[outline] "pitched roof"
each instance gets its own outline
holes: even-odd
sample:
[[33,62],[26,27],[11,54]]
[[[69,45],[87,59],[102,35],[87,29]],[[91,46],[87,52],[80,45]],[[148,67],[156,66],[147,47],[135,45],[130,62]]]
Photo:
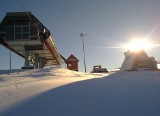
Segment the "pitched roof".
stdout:
[[66,61],[73,61],[74,60],[79,61],[72,53]]

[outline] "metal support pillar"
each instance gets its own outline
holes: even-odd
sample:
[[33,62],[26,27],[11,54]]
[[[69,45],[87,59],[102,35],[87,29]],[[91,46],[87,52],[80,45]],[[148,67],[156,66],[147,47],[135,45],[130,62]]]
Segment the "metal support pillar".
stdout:
[[43,68],[44,66],[43,67],[44,62],[44,58],[40,57],[39,60],[39,68]]
[[29,67],[29,50],[26,50],[25,53],[25,67]]
[[35,53],[34,56],[35,54],[35,68],[38,69],[39,67],[39,54]]

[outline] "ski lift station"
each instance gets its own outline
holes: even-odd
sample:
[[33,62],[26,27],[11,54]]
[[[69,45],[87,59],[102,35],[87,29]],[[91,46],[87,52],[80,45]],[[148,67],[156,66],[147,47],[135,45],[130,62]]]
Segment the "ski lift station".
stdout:
[[60,54],[57,49],[56,45],[51,35],[49,30],[30,12],[8,12],[2,21],[0,25],[0,44],[2,45],[13,52],[22,57],[25,59],[25,66],[21,68],[30,68],[30,64],[32,64],[36,67],[34,68],[43,68],[44,66],[51,65],[61,65],[62,61],[61,55]]

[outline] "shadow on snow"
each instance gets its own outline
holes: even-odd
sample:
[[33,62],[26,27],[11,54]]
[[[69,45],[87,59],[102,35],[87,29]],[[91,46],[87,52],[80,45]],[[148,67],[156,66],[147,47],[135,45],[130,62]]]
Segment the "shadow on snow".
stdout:
[[[145,82],[130,81],[126,81],[125,78],[119,78],[117,73],[103,78],[98,78],[77,82],[53,89],[28,100],[16,106],[8,111],[3,115],[8,116],[37,116],[152,116],[150,115],[159,116],[160,114],[160,109],[159,111],[160,103],[160,93],[158,88],[157,90],[157,86],[145,84]],[[149,87],[154,86],[151,88]]]

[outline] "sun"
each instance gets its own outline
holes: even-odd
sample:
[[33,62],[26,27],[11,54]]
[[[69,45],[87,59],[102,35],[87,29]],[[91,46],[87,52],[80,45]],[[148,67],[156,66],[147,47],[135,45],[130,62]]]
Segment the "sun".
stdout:
[[128,50],[137,51],[144,49],[145,50],[151,48],[152,46],[151,42],[147,39],[135,39],[130,42],[124,45],[123,48]]

